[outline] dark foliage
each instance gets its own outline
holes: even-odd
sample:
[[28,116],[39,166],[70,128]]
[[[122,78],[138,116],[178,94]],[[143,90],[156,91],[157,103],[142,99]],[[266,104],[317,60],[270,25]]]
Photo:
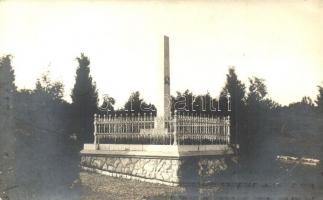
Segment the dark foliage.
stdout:
[[17,192],[16,197],[28,199],[38,199],[47,198],[51,196],[59,196],[63,199],[74,199],[77,195],[71,193],[68,189],[73,182],[78,178],[78,150],[74,141],[71,137],[71,106],[62,99],[63,89],[62,83],[50,81],[49,76],[44,74],[37,82],[35,90],[22,90],[17,93],[16,97],[15,107],[16,115],[15,113],[17,141],[17,177],[18,182],[21,186]]
[[103,98],[103,101],[101,105],[98,109],[99,109],[99,114],[103,115],[107,115],[113,113],[115,113],[115,107],[114,109],[115,100],[114,98],[107,95],[106,94]]
[[318,110],[323,116],[323,88],[322,86],[318,86],[318,90],[319,94],[317,96],[317,100],[316,98],[315,102],[317,105]]
[[228,101],[227,97],[224,96],[220,97],[220,101],[217,99],[212,97],[209,93],[202,95],[194,95],[191,91],[187,90],[182,93],[181,92],[177,92],[177,96],[172,98],[171,105],[172,103],[171,108],[172,114],[174,114],[175,109],[178,113],[196,116],[227,116],[229,112],[228,111]]
[[15,148],[16,146],[15,142],[16,138],[14,130],[15,129],[14,112],[13,108],[14,102],[14,98],[16,90],[15,82],[15,77],[13,69],[11,63],[11,55],[7,55],[0,58],[0,173],[0,192],[3,191],[5,193],[12,187],[16,184],[15,180],[16,172],[16,168],[15,164],[16,154]]
[[226,82],[222,92],[221,96],[225,96],[229,94],[230,94],[231,106],[231,112],[229,113],[231,121],[231,136],[230,140],[231,140],[233,144],[238,144],[242,145],[241,148],[244,148],[244,133],[243,128],[245,128],[244,118],[245,116],[245,85],[239,80],[234,68],[235,67],[230,67],[229,70],[228,74],[226,76]]
[[98,110],[97,103],[98,105],[98,96],[96,86],[90,74],[90,59],[83,54],[81,56],[76,58],[79,65],[76,71],[76,79],[72,93],[71,97],[72,99],[72,109],[73,115],[72,113],[73,123],[73,130],[77,137],[80,147],[85,143],[89,143],[93,142],[93,116]]
[[139,115],[137,114],[143,115],[144,113],[148,115],[153,114],[151,115],[156,116],[156,112],[157,110],[155,106],[155,105],[146,102],[140,97],[140,93],[141,92],[137,91],[131,94],[128,100],[125,104],[123,108],[118,111],[119,113],[123,113],[129,115]]

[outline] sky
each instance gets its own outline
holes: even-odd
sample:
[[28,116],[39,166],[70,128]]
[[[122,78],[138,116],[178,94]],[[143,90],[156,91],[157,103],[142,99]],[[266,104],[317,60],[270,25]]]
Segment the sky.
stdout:
[[65,86],[65,99],[70,101],[70,94],[74,84],[77,65],[76,59],[82,52],[90,58],[91,74],[96,83],[101,98],[105,93],[115,98],[117,107],[122,106],[132,92],[139,90],[146,101],[155,103],[160,92],[157,79],[162,56],[161,46],[164,34],[170,37],[170,63],[171,91],[173,95],[188,88],[196,94],[203,94],[207,92],[216,97],[224,86],[229,66],[235,66],[239,79],[248,85],[248,78],[254,76],[265,79],[270,98],[284,105],[301,100],[304,95],[315,99],[318,92],[317,85],[323,85],[323,1],[163,1],[11,1],[1,0],[0,5],[0,55],[12,54],[17,88],[33,89],[37,79],[48,70],[53,81],[62,81]]

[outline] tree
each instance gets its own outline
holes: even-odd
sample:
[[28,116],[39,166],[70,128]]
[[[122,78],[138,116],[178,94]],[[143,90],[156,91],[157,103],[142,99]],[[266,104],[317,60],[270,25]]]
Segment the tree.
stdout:
[[315,110],[315,106],[311,98],[307,96],[303,96],[305,97],[302,97],[301,101],[289,104],[289,106],[288,106],[290,110],[296,113],[302,113],[302,115],[307,115],[311,113]]
[[[62,185],[62,181],[74,181],[78,172],[76,167],[79,162],[78,158],[79,150],[75,144],[74,140],[70,138],[72,132],[71,127],[71,105],[63,99],[64,87],[62,83],[51,80],[48,71],[38,79],[34,90],[19,90],[16,95],[15,100],[15,107],[16,111],[15,116],[15,124],[17,139],[16,151],[17,175],[17,185],[21,185],[19,194],[24,195],[28,199],[40,199],[38,191],[46,192],[42,188],[51,188],[50,192],[53,192],[58,185]],[[35,182],[32,193],[24,185],[25,182]],[[34,163],[38,163],[36,166]]]
[[264,85],[264,80],[256,77],[252,77],[254,78],[249,78],[249,83],[250,83],[248,96],[247,97],[247,105],[250,104],[256,103],[260,103],[264,98],[267,94],[267,89],[265,83]]
[[100,114],[107,114],[115,112],[114,106],[115,104],[115,100],[114,98],[109,96],[110,95],[105,95],[103,99],[103,102],[99,108],[100,112]]
[[304,96],[301,101],[301,103],[309,106],[312,107],[314,106],[314,104],[311,98],[307,96]]
[[156,107],[152,104],[150,103],[146,103],[140,96],[139,90],[135,92],[133,92],[124,106],[124,111],[129,114],[133,114],[131,113],[138,114],[144,114],[144,113],[148,114],[153,113],[155,116],[156,111]]
[[0,105],[1,109],[9,111],[12,107],[12,100],[16,89],[15,82],[14,84],[15,78],[14,71],[12,67],[11,62],[12,57],[9,55],[7,55],[0,58],[0,97],[1,97],[0,101]]
[[[319,94],[318,94],[316,99],[315,102],[317,106],[317,110],[319,113],[319,115],[321,119],[322,122],[323,120],[323,88],[322,86],[318,86]],[[320,128],[319,128],[321,133],[323,132],[323,126],[321,122]],[[323,142],[322,142],[321,143],[321,147],[320,152],[323,152]],[[320,155],[321,161],[323,158],[323,153],[321,153]],[[323,141],[323,135],[322,133],[320,137],[322,139],[320,140]]]
[[87,142],[93,142],[93,120],[94,120],[93,116],[97,111],[98,95],[95,82],[92,79],[90,72],[90,60],[82,52],[81,56],[76,58],[79,65],[76,71],[76,79],[72,93],[71,97],[72,99],[72,108],[74,124],[73,126],[78,139],[80,145]]
[[231,129],[231,137],[230,139],[232,143],[236,144],[240,144],[240,146],[244,146],[243,142],[244,132],[243,128],[244,124],[245,112],[245,86],[238,78],[234,67],[230,67],[229,70],[228,74],[226,76],[226,83],[221,93],[222,97],[226,96],[230,93],[231,109],[230,115]]
[[179,112],[183,112],[193,114],[191,113],[196,113],[198,105],[196,104],[195,99],[196,101],[196,96],[190,91],[188,89],[183,92],[185,93],[177,92],[177,96],[174,98],[174,102],[172,107],[173,107]]
[[36,80],[36,87],[34,92],[39,95],[41,95],[40,99],[41,98],[48,97],[52,100],[57,101],[61,101],[63,100],[64,92],[64,87],[62,83],[57,81],[53,82],[53,80],[52,82],[49,76],[49,72],[44,73],[41,78]]
[[174,113],[174,109],[175,109],[180,113],[201,116],[220,115],[221,113],[217,111],[218,107],[218,102],[216,99],[212,98],[210,94],[208,93],[201,95],[195,95],[190,91],[188,89],[183,92],[185,93],[177,92],[177,93],[176,97],[172,97],[172,113]]
[[267,97],[267,88],[265,84],[263,79],[255,77],[249,79],[249,91],[246,100],[246,123],[247,127],[246,131],[246,135],[244,139],[246,155],[250,158],[252,158],[261,152],[264,142],[272,137],[273,131],[274,124],[272,119],[275,119],[276,113],[273,111],[280,109],[280,105],[275,102]]
[[[217,109],[219,108],[217,104],[218,104],[218,100],[217,102],[215,98],[214,100],[209,93],[207,93],[203,95],[197,95],[195,98],[194,104],[194,108],[196,111],[198,115],[204,115],[208,116],[218,114],[220,114],[218,110]],[[224,109],[227,110],[227,108]]]
[[315,101],[316,104],[319,111],[319,112],[323,114],[323,88],[322,86],[318,86],[319,94],[317,95],[317,99]]
[[15,131],[14,106],[14,99],[16,91],[14,71],[11,64],[11,55],[7,55],[0,58],[0,130],[0,171],[2,172],[0,175],[0,191],[5,191],[10,187],[14,186],[15,182],[15,173],[16,165],[15,167],[16,147]]

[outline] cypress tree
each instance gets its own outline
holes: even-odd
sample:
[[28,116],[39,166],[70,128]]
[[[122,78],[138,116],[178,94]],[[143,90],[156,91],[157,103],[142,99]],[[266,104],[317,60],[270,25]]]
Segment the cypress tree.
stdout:
[[243,151],[244,145],[244,139],[243,132],[244,134],[243,126],[243,122],[245,110],[245,85],[239,80],[235,71],[234,67],[230,67],[227,75],[225,87],[223,88],[221,96],[226,96],[224,95],[230,94],[231,98],[231,113],[230,111],[231,132],[230,139],[231,143],[238,144],[240,145],[240,152]]
[[97,113],[98,95],[96,85],[92,78],[90,74],[90,60],[82,52],[81,56],[76,58],[79,65],[76,71],[76,80],[72,92],[71,99],[72,97],[73,127],[75,132],[78,139],[79,145],[81,145],[84,143],[92,143],[94,138],[93,135],[93,116],[96,111]]
[[[5,191],[11,187],[15,186],[15,179],[16,165],[15,167],[16,159],[16,140],[15,135],[14,108],[14,98],[16,89],[15,82],[14,84],[15,78],[14,71],[11,64],[11,55],[7,55],[0,58],[0,173],[0,191]],[[2,197],[6,198],[6,196],[10,194],[1,194]]]

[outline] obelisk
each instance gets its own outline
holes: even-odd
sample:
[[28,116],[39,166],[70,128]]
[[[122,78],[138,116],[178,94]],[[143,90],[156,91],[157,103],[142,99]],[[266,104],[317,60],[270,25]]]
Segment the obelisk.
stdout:
[[159,103],[157,104],[157,108],[156,129],[158,129],[158,132],[164,131],[166,134],[167,132],[165,125],[165,121],[170,120],[171,118],[171,106],[170,85],[170,64],[169,43],[169,38],[165,35],[161,44],[161,54],[162,56],[160,64],[159,75],[159,94]]
[[171,104],[170,99],[171,101],[170,90],[170,63],[169,44],[169,38],[166,36],[164,36],[164,85],[164,117],[167,121],[168,120],[171,118]]

